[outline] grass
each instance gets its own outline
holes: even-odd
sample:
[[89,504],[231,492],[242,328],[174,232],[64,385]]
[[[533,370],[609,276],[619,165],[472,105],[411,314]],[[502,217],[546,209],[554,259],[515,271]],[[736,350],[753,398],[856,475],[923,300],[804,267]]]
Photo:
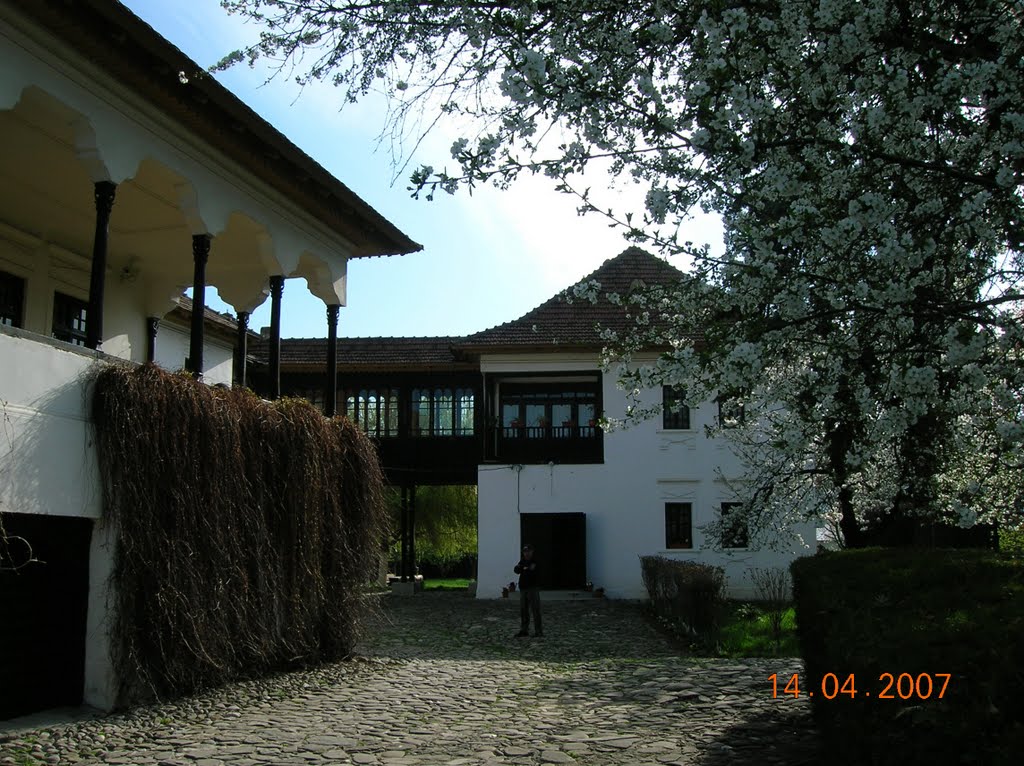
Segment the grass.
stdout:
[[718,638],[717,655],[725,657],[799,657],[799,649],[796,632],[795,610],[791,605],[782,613],[781,629],[778,641],[773,634],[770,616],[763,606],[755,602],[731,602],[726,603]]
[[688,635],[686,630],[654,615],[653,611],[648,612],[659,628],[684,645],[691,656],[736,658],[749,657],[800,657],[796,630],[795,609],[788,605],[782,615],[781,630],[777,641],[773,634],[769,612],[760,602],[726,601],[723,605],[719,616],[720,626],[716,634],[701,636]]
[[438,578],[434,579],[424,579],[422,588],[426,591],[432,590],[443,591],[467,590],[471,581],[469,578]]

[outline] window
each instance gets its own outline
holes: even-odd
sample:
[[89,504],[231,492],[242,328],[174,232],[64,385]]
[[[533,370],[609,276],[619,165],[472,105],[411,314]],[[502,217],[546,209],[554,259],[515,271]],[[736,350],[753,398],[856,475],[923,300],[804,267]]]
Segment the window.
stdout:
[[692,533],[692,504],[687,502],[670,502],[665,504],[665,548],[670,549],[689,549],[693,548]]
[[23,319],[24,291],[25,284],[24,279],[0,270],[0,324],[21,328]]
[[749,541],[747,519],[743,516],[742,503],[732,502],[722,502],[721,507],[721,518],[722,526],[721,543],[723,548],[747,548]]
[[507,386],[501,393],[501,429],[503,438],[556,439],[568,439],[582,437],[593,437],[596,433],[596,391],[581,390],[583,387],[571,387],[567,390],[558,390]]
[[719,423],[722,428],[735,428],[745,422],[745,406],[736,393],[725,396],[720,396],[717,401],[718,405],[718,415]]
[[54,295],[54,302],[52,332],[54,338],[80,346],[86,346],[87,310],[88,304],[84,301],[56,291]]
[[[357,424],[369,435],[376,438],[397,436],[399,431],[399,394],[397,389],[383,388],[379,389],[347,390],[344,395],[344,414]],[[318,393],[322,400],[323,393]]]
[[598,419],[601,415],[601,395],[600,372],[574,372],[570,374],[559,373],[515,375],[494,380],[492,418],[488,419],[488,437],[485,441],[485,459],[505,462],[537,464],[541,463],[578,464],[603,462],[603,434],[598,426]]
[[471,436],[474,432],[475,401],[472,389],[433,388],[412,390],[410,434],[414,436]]
[[684,402],[685,392],[672,386],[663,386],[663,430],[690,430],[690,413],[689,408]]

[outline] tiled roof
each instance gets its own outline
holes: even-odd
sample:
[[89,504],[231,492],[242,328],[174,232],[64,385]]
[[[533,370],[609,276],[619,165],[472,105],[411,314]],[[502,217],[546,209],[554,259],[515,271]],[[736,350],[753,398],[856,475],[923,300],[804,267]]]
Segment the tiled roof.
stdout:
[[[233,332],[237,332],[237,319],[229,314],[221,313],[214,310],[208,307],[204,307],[204,321],[209,324],[217,325]],[[194,304],[191,298],[183,295],[177,299],[178,306],[187,314],[191,315]]]
[[[452,344],[457,338],[444,336],[440,337],[404,337],[338,338],[338,369],[353,367],[363,369],[377,368],[384,369],[439,367],[449,368],[459,363],[452,352]],[[280,360],[283,367],[298,367],[323,368],[326,363],[327,340],[320,339],[282,339]],[[264,359],[267,355],[267,344],[264,340],[255,342],[254,352]]]
[[457,349],[479,351],[508,347],[520,349],[527,347],[539,350],[579,347],[602,347],[604,343],[599,336],[598,327],[621,331],[630,325],[626,308],[608,301],[608,294],[616,293],[624,298],[633,290],[645,286],[670,284],[680,279],[684,274],[664,260],[636,247],[630,247],[619,255],[606,261],[595,271],[583,278],[583,284],[592,280],[600,284],[596,304],[585,298],[572,297],[571,289],[559,294],[517,319],[460,339],[456,345]]
[[[338,369],[385,370],[473,367],[466,354],[508,348],[546,350],[578,348],[599,348],[604,345],[596,326],[618,330],[624,329],[630,324],[625,307],[608,302],[607,294],[617,293],[624,297],[637,288],[659,284],[670,284],[684,275],[665,261],[638,248],[632,247],[606,262],[581,282],[594,280],[600,283],[598,302],[594,304],[584,298],[574,298],[569,303],[564,293],[554,297],[518,319],[469,336],[338,338]],[[281,340],[281,367],[295,369],[322,369],[326,364],[326,338]],[[267,359],[267,344],[264,338],[249,345],[253,355]]]

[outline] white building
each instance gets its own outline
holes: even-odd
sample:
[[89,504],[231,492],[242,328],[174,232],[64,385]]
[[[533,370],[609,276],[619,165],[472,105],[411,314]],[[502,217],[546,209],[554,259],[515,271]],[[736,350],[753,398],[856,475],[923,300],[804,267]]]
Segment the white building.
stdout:
[[[487,437],[484,462],[478,469],[479,513],[478,598],[495,598],[515,576],[512,571],[522,543],[532,543],[551,589],[573,589],[589,582],[613,598],[645,599],[639,556],[652,554],[723,567],[730,596],[746,598],[754,595],[749,569],[782,566],[814,550],[814,524],[794,530],[793,543],[778,550],[749,548],[746,527],[739,523],[726,540],[711,536],[704,527],[737,503],[727,484],[742,477],[742,466],[722,439],[706,437],[705,426],[716,425],[721,412],[714,401],[690,409],[669,407],[660,417],[603,433],[592,422],[601,415],[622,421],[626,418],[627,393],[618,386],[618,370],[601,371],[599,357],[603,345],[596,326],[618,330],[626,327],[625,308],[608,301],[608,294],[626,295],[636,286],[671,283],[682,275],[663,260],[632,247],[581,280],[600,284],[596,303],[557,296],[517,320],[463,339],[456,348],[479,356],[488,414],[498,426]],[[641,391],[640,407],[673,403],[674,392],[667,389]],[[653,353],[633,355],[633,365],[656,359]]]
[[[378,443],[382,463],[392,483],[402,487],[405,500],[403,576],[412,575],[416,485],[476,483],[478,487],[478,598],[498,598],[513,575],[522,542],[532,542],[542,567],[541,584],[552,590],[582,589],[588,582],[615,598],[645,598],[639,556],[655,554],[724,567],[731,596],[752,597],[751,568],[785,566],[796,557],[814,551],[814,525],[793,529],[793,542],[779,550],[748,548],[742,525],[725,541],[713,539],[705,528],[735,501],[727,481],[742,477],[742,467],[721,438],[707,438],[704,426],[715,424],[721,413],[713,402],[606,433],[596,423],[602,416],[623,419],[627,408],[627,394],[618,388],[616,371],[602,372],[599,357],[604,344],[595,326],[622,330],[627,323],[624,308],[607,300],[609,292],[625,295],[637,284],[665,284],[682,275],[663,260],[632,247],[584,278],[601,284],[597,303],[557,296],[512,322],[467,337],[342,339],[339,348],[339,396],[336,409],[357,420]],[[284,341],[285,390],[315,399],[306,371],[321,368],[325,355],[323,340]],[[642,405],[660,405],[671,391],[642,391]]]
[[[411,252],[420,248],[121,4],[107,0],[0,0],[0,365],[0,513],[8,538],[0,541],[0,718],[56,705],[84,702],[107,709],[115,700],[105,629],[110,530],[105,528],[83,375],[98,363],[154,361],[173,369],[185,366],[212,384],[244,380],[247,315],[270,295],[272,300],[271,377],[285,280],[298,276],[327,305],[327,334],[335,333],[339,307],[344,304],[348,258]],[[199,306],[183,314],[179,299],[190,286],[200,302],[208,284],[239,313],[237,327]],[[335,378],[323,368],[320,379],[328,391]],[[30,549],[42,563],[23,565]]]

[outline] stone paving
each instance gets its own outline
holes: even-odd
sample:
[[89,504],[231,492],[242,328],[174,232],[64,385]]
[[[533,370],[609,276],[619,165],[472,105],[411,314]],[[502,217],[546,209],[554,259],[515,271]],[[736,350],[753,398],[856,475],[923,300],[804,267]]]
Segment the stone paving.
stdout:
[[801,668],[794,659],[723,660],[686,658],[653,628],[637,605],[596,599],[544,603],[545,639],[517,639],[517,601],[478,601],[456,593],[424,593],[411,598],[388,597],[382,617],[353,660],[234,685],[202,695],[82,722],[0,737],[0,764],[92,763],[132,766],[314,766],[324,764],[358,764],[386,766],[478,766],[556,764],[664,766],[715,766],[719,764],[816,764],[816,739],[805,700],[771,699],[770,673],[786,678]]

